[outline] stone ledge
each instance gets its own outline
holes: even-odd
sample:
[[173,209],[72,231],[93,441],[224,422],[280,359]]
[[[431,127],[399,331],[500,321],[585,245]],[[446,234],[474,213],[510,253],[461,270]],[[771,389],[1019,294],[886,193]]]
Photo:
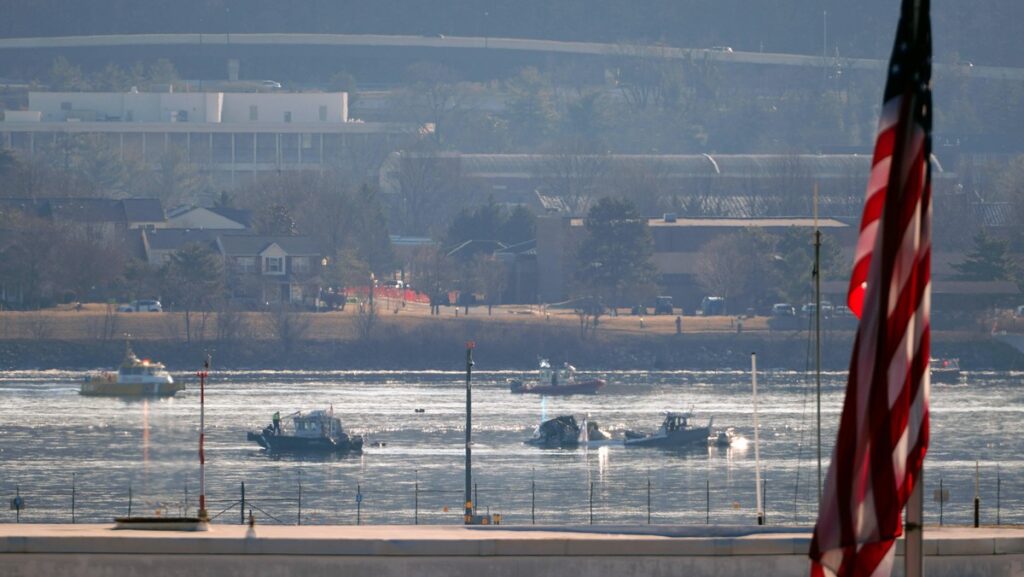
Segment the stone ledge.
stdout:
[[[795,556],[803,555],[809,546],[810,533],[807,527],[652,526],[644,527],[593,526],[567,527],[504,526],[500,527],[423,526],[257,526],[253,535],[247,535],[248,527],[236,525],[213,525],[207,533],[154,531],[114,531],[111,525],[21,525],[0,525],[0,554],[84,553],[89,554],[381,556],[392,557],[441,557],[598,556],[648,557]],[[953,528],[945,527],[925,529],[925,552],[928,557],[1014,555],[1024,554],[1024,527]],[[902,555],[902,541],[896,551]]]

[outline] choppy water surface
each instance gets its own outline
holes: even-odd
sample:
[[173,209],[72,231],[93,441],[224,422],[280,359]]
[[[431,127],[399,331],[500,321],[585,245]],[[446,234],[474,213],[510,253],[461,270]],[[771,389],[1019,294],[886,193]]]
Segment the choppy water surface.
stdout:
[[[248,505],[260,522],[345,523],[434,523],[460,523],[464,480],[464,374],[457,372],[299,372],[216,372],[207,390],[207,495],[218,522],[239,522],[238,502],[244,481]],[[754,447],[668,452],[656,449],[545,450],[523,445],[543,415],[586,414],[620,436],[624,429],[656,429],[665,410],[694,409],[699,424],[713,416],[715,428],[731,426],[753,441],[749,374],[741,372],[612,372],[596,374],[610,383],[599,395],[548,399],[510,394],[504,381],[517,373],[474,372],[474,471],[479,509],[503,513],[505,523],[627,523],[676,523],[751,523],[755,520]],[[0,377],[0,488],[6,501],[19,490],[27,505],[22,522],[71,522],[73,500],[77,522],[104,522],[128,512],[130,489],[132,514],[151,514],[159,508],[178,515],[186,505],[194,514],[198,484],[197,444],[199,420],[198,385],[194,376],[181,374],[190,388],[173,399],[138,401],[83,397],[77,391],[83,372],[9,372]],[[944,522],[966,524],[972,519],[975,464],[979,460],[983,523],[1024,523],[1022,373],[975,373],[959,384],[933,383],[931,445],[926,466],[926,522],[939,523],[940,505],[934,498],[940,482],[950,495],[941,512]],[[762,450],[768,523],[812,523],[816,505],[817,459],[813,378],[809,374],[768,372],[758,376]],[[330,406],[348,429],[369,439],[363,455],[323,459],[268,456],[245,438],[246,431],[268,424],[272,413]],[[824,375],[822,410],[825,467],[832,448],[846,373]],[[0,522],[13,522],[16,514],[4,506]],[[357,513],[357,489],[363,496]]]

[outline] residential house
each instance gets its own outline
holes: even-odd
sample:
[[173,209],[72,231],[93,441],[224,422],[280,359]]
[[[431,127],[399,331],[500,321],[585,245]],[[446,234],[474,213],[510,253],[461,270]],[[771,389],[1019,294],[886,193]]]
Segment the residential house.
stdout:
[[323,256],[313,238],[299,236],[221,235],[216,238],[216,248],[223,258],[228,277],[228,288],[230,296],[235,299],[253,300],[255,304],[286,303],[314,306],[318,297],[321,281],[320,274]]

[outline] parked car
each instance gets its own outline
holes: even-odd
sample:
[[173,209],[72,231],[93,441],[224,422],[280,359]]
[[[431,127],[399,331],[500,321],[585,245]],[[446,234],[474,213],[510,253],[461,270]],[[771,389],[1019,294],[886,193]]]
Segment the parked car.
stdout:
[[282,87],[281,83],[273,80],[261,80],[261,86],[266,89],[281,89]]
[[771,316],[776,317],[796,317],[796,307],[788,303],[777,303],[772,306]]
[[382,283],[382,287],[386,288],[401,289],[405,287],[404,282],[400,280],[387,280]]
[[162,304],[157,300],[135,300],[130,303],[120,305],[117,310],[119,312],[162,312]]
[[673,300],[671,296],[657,296],[655,301],[654,312],[655,315],[664,314],[671,315],[674,313]]
[[724,297],[716,296],[705,296],[702,300],[700,309],[703,316],[715,316],[724,315],[726,302]]

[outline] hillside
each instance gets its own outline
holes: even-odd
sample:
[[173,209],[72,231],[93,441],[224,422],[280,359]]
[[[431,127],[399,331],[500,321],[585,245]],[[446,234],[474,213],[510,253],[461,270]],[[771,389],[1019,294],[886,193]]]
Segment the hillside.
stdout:
[[[657,42],[686,47],[732,46],[735,50],[821,54],[825,42],[830,56],[882,58],[888,53],[896,20],[897,2],[878,0],[857,2],[794,0],[717,0],[581,0],[497,2],[490,0],[378,0],[369,2],[314,0],[285,2],[265,0],[183,0],[171,3],[148,0],[104,0],[86,3],[69,0],[6,1],[0,22],[0,36],[7,37],[181,32],[221,33],[258,32],[287,32],[482,36],[613,42]],[[980,0],[933,5],[937,61],[969,61],[984,65],[1020,66],[1024,61],[1017,25],[1024,17],[1024,4],[1009,0]]]

